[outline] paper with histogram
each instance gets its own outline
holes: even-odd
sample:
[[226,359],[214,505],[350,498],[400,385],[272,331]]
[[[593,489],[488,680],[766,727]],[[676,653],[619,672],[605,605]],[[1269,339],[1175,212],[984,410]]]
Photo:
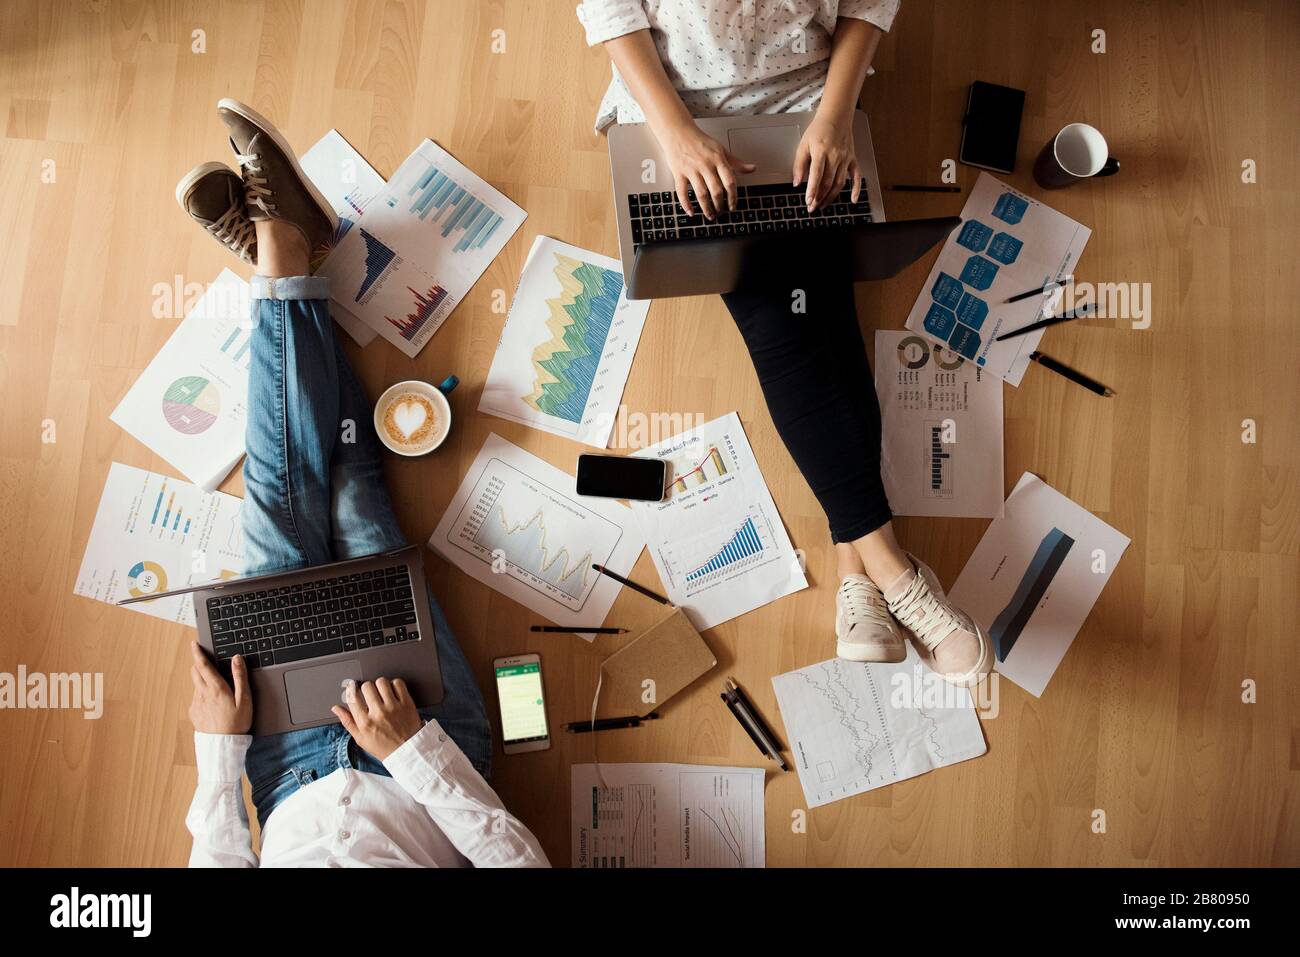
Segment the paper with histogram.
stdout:
[[984,628],[994,646],[996,670],[1035,696],[1041,696],[1131,540],[1029,472],[1024,474],[1005,502],[1005,515],[991,522],[948,594],[950,598]]
[[607,447],[650,303],[627,300],[620,261],[538,235],[530,250],[481,396],[479,410],[599,447]]
[[698,630],[709,628],[808,586],[802,567],[784,527],[738,417],[734,412],[634,454],[668,460],[670,485],[662,503],[636,502],[632,506],[670,599],[684,609]]
[[949,350],[910,332],[879,330],[875,338],[875,382],[882,414],[882,478],[894,515],[961,517],[997,517],[1003,511],[1003,381]]
[[772,678],[787,737],[808,806],[814,808],[984,754],[987,749],[969,690],[942,683],[923,663],[910,645],[906,659],[898,663],[864,663],[835,658]]
[[249,285],[227,268],[212,282],[111,414],[110,419],[201,487],[214,490],[241,459],[245,450],[245,430],[251,332]]
[[601,625],[622,585],[592,570],[593,562],[627,576],[645,544],[628,508],[613,500],[577,497],[574,478],[498,436],[490,434],[429,541],[429,548],[473,577],[560,626]]
[[576,764],[571,767],[571,865],[576,868],[762,868],[765,864],[764,769],[680,764],[627,764]]
[[[170,477],[114,462],[110,467],[73,593],[106,603],[240,576],[244,566],[244,545],[239,498],[220,492],[210,492]],[[187,594],[124,606],[130,610],[192,626],[196,625],[192,597]]]
[[343,231],[318,272],[331,280],[331,299],[369,326],[409,357],[416,355],[485,271],[527,216],[523,210],[427,138],[401,165],[377,197],[369,202],[355,225]]

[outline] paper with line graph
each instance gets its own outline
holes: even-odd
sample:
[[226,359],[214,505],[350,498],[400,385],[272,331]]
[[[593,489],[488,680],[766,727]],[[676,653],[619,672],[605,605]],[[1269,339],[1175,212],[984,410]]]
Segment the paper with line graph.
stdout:
[[882,416],[882,477],[893,514],[901,515],[957,517],[997,517],[1003,515],[1003,381],[942,346],[907,331],[876,331],[875,348],[875,380]]
[[697,867],[702,868],[763,868],[765,861],[764,771],[760,768],[629,763],[596,765],[576,764],[571,767],[571,865],[577,868]]
[[984,754],[986,746],[969,691],[940,683],[909,645],[907,659],[895,664],[857,662],[835,658],[772,678],[787,737],[809,808],[813,808]]
[[672,603],[682,607],[698,629],[709,628],[808,586],[803,567],[784,528],[738,416],[734,412],[634,454],[668,460],[670,483],[663,502],[633,503],[632,507]]
[[484,272],[524,220],[527,213],[427,138],[401,165],[380,193],[367,203],[353,226],[341,231],[318,273],[329,278],[331,299],[389,341],[406,355],[414,358]]
[[431,549],[473,577],[560,626],[601,625],[622,585],[590,568],[597,562],[626,577],[645,543],[628,508],[610,499],[578,498],[573,477],[491,433],[427,544]]
[[607,447],[650,302],[627,300],[619,261],[539,235],[529,251],[481,397],[479,410],[602,448]]

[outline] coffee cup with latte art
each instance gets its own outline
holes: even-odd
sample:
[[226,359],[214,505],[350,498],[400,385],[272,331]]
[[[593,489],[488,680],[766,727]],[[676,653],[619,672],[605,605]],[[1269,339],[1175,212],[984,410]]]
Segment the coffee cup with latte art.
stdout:
[[429,453],[442,444],[450,430],[451,420],[451,408],[446,396],[459,382],[454,375],[436,387],[420,380],[410,380],[397,383],[387,389],[376,403],[374,414],[374,428],[382,443],[390,450],[400,455],[414,457]]

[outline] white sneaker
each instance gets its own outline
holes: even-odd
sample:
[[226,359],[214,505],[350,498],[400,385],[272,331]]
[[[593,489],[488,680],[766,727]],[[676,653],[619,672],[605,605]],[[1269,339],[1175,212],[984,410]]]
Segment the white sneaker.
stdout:
[[944,680],[961,687],[974,687],[993,670],[994,658],[991,642],[976,622],[949,602],[937,578],[929,567],[909,554],[916,570],[903,574],[885,590],[884,595],[889,610],[897,621],[929,652],[933,668]]
[[906,656],[906,645],[902,634],[887,605],[879,588],[866,575],[850,574],[844,577],[836,595],[836,616],[837,656],[850,660],[872,662],[901,662]]

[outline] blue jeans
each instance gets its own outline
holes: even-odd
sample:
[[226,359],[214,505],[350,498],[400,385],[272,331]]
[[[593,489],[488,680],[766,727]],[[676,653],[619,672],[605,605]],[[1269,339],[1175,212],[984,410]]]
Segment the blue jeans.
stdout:
[[[371,406],[335,337],[328,306],[328,283],[324,277],[253,278],[253,320],[244,476],[246,495],[241,512],[245,542],[247,575],[262,574],[374,554],[406,545],[386,488],[379,441],[373,432]],[[387,775],[384,765],[358,748],[339,724],[254,738],[244,764],[260,824],[264,826],[273,809],[294,791],[340,767]],[[492,740],[484,703],[472,671],[431,591],[429,595],[445,697],[439,705],[420,711],[426,719],[435,718],[484,776],[488,775]]]

